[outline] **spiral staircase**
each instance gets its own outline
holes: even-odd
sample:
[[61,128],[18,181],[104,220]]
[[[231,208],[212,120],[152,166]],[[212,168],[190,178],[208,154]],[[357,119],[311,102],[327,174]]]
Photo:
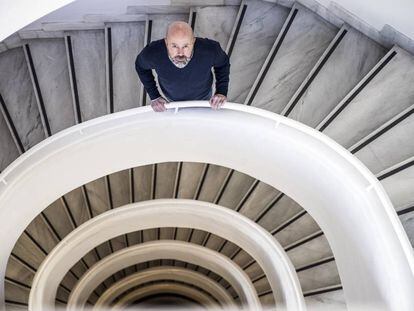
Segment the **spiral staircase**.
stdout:
[[[339,19],[326,20],[313,10],[299,3],[289,7],[268,1],[252,0],[230,1],[178,1],[169,6],[152,5],[128,7],[124,15],[109,16],[85,15],[83,23],[44,23],[42,29],[23,29],[0,44],[0,170],[5,170],[14,160],[45,139],[69,127],[109,114],[146,105],[149,100],[137,76],[133,65],[138,52],[150,41],[163,38],[168,24],[175,20],[188,21],[193,28],[196,36],[217,40],[230,56],[231,68],[228,101],[263,109],[296,120],[320,131],[340,144],[361,161],[379,180],[389,196],[410,240],[414,244],[414,86],[414,55],[396,45],[386,47]],[[307,305],[316,308],[346,309],[346,301],[335,258],[327,239],[315,219],[293,199],[263,181],[231,168],[207,163],[185,162],[165,162],[130,168],[97,179],[70,191],[48,206],[34,219],[21,235],[9,256],[4,286],[6,310],[27,310],[30,291],[35,274],[49,253],[71,232],[94,217],[130,203],[159,199],[188,199],[209,202],[234,210],[252,220],[268,231],[282,246],[295,268]],[[252,256],[237,245],[210,232],[191,228],[164,227],[142,230],[121,235],[96,246],[69,270],[59,286],[55,305],[65,307],[77,283],[94,265],[114,253],[139,244],[157,240],[175,240],[189,242],[218,252],[229,258],[245,271],[253,284],[263,306],[273,307],[275,303],[273,292],[265,273]],[[133,274],[159,267],[179,267],[201,273],[224,288],[237,304],[241,302],[238,293],[225,278],[206,268],[179,260],[162,259],[145,262],[123,268],[103,281],[88,298],[88,305],[93,306],[109,287]],[[166,294],[153,298],[154,302],[193,306],[193,302],[183,297]],[[136,302],[136,307],[152,303],[150,299]],[[130,289],[115,299],[119,301],[134,290]]]

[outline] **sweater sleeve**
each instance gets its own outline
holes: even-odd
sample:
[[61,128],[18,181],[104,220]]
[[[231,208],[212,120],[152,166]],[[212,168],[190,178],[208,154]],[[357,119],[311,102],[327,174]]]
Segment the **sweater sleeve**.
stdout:
[[216,51],[216,55],[213,67],[214,67],[214,71],[216,80],[216,94],[221,94],[227,96],[229,82],[230,66],[229,58],[227,54],[223,51],[219,43],[217,41]]
[[135,62],[135,68],[140,79],[143,85],[151,100],[153,100],[161,96],[158,90],[154,76],[152,72],[152,69],[150,65],[150,60],[147,55],[146,51],[148,47],[145,47],[138,55]]

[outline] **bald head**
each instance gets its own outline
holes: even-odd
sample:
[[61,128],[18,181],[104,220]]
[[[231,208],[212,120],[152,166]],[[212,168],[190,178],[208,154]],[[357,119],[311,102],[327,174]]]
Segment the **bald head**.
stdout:
[[167,47],[168,53],[173,62],[177,67],[182,68],[190,61],[192,55],[195,39],[191,28],[188,23],[177,21],[170,24],[167,30],[165,41]]
[[173,22],[168,26],[166,36],[167,40],[173,38],[179,37],[184,38],[188,38],[193,39],[193,33],[192,29],[188,23],[180,21],[177,21]]

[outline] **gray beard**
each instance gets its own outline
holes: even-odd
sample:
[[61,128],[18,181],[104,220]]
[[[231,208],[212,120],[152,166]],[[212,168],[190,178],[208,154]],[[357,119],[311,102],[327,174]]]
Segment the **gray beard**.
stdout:
[[194,53],[194,49],[193,49],[190,57],[186,57],[185,60],[177,62],[168,54],[168,56],[171,62],[178,68],[184,68],[189,63],[192,58]]

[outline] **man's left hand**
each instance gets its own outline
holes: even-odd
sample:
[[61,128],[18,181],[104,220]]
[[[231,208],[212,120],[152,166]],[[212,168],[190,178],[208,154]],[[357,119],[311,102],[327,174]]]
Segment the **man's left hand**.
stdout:
[[221,94],[216,94],[212,97],[211,97],[210,101],[209,101],[212,108],[212,109],[216,110],[220,109],[223,106],[227,99],[227,97]]

